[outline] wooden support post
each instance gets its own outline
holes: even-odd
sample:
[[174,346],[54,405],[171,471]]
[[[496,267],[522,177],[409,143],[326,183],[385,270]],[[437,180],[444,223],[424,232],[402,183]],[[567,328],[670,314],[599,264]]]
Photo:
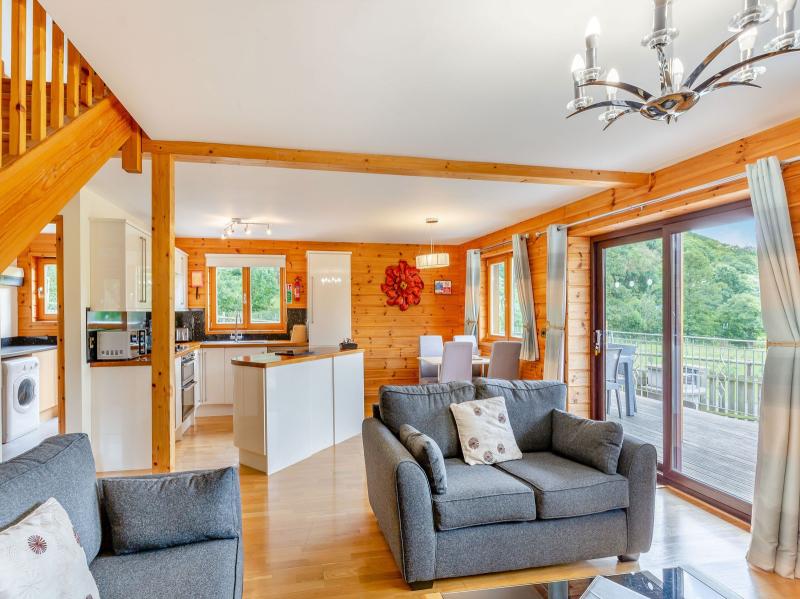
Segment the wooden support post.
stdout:
[[174,157],[169,154],[152,154],[152,274],[153,278],[152,317],[152,463],[154,472],[168,472],[174,470],[175,444],[174,358],[175,354],[174,295],[175,274],[174,261],[175,254],[174,213]]
[[26,19],[27,7],[26,0],[12,0],[11,29],[11,83],[9,121],[9,154],[14,155],[20,155],[25,153],[26,149],[27,123],[26,114],[26,89],[27,85],[26,62]]
[[65,104],[64,81],[64,44],[65,38],[63,32],[57,24],[53,21],[52,26],[52,38],[51,42],[52,50],[51,73],[50,114],[50,127],[55,130],[61,128],[64,123]]
[[33,5],[32,54],[32,81],[31,104],[31,142],[39,142],[47,135],[46,77],[46,56],[47,52],[46,43],[46,14],[44,9],[38,1],[34,0]]
[[134,130],[130,137],[122,147],[122,167],[126,172],[142,174],[142,132],[139,126],[134,124]]
[[75,46],[68,41],[67,92],[66,112],[67,116],[74,119],[79,115],[80,107],[80,89],[81,57]]

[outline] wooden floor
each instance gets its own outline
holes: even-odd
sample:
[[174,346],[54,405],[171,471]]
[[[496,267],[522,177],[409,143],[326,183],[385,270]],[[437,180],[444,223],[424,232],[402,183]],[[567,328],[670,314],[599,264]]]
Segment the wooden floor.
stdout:
[[[748,502],[752,502],[755,474],[758,431],[758,422],[739,420],[685,407],[683,414],[682,473],[701,482],[708,484]],[[615,402],[611,403],[609,419],[621,422],[626,432],[658,447],[659,462],[662,456],[662,429],[663,417],[661,401],[644,397],[637,397],[637,412],[632,416],[627,416],[623,408],[622,419],[618,415]]]
[[[722,581],[745,598],[768,597],[800,597],[800,583],[750,569],[744,559],[749,537],[743,525],[720,515],[669,489],[658,489],[655,537],[651,551],[636,564],[620,564],[613,558],[508,573],[438,581],[433,591],[412,593],[403,582],[367,503],[361,439],[355,438],[269,477],[243,466],[241,473],[245,563],[245,598],[329,598],[435,596],[438,591],[465,590],[578,577],[595,573],[610,573],[646,569],[657,572],[661,568],[687,563]],[[177,463],[180,470],[226,466],[237,462],[232,442],[231,418],[199,418],[198,426],[177,444]]]

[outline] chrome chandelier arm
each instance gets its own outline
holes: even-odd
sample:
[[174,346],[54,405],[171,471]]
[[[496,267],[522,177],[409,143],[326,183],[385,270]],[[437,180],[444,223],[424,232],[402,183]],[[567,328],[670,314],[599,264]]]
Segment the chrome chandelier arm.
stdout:
[[618,113],[610,119],[608,121],[604,127],[603,126],[603,131],[607,130],[607,129],[621,117],[634,112],[639,112],[631,107],[627,109]]
[[613,82],[601,80],[595,80],[578,85],[578,87],[596,86],[611,87],[617,88],[628,92],[640,98],[646,102],[653,98],[653,95],[639,87],[629,84],[621,82]]
[[775,51],[752,57],[746,60],[742,61],[723,70],[708,79],[692,90],[700,94],[709,87],[712,86],[725,77],[735,72],[745,66],[780,55],[787,54],[791,52],[799,52],[800,48],[787,48]]
[[685,81],[685,87],[691,88],[694,83],[703,71],[709,66],[711,62],[725,50],[729,46],[736,41],[739,37],[752,28],[758,27],[755,23],[746,27],[739,32],[727,39],[719,45],[710,53],[704,59],[691,73]]
[[627,108],[634,110],[640,110],[644,105],[643,103],[639,102],[624,100],[605,100],[607,101],[598,102],[577,110],[567,116],[566,118],[570,118],[573,116],[592,109],[597,108],[612,106]]
[[729,87],[742,86],[757,88],[761,89],[762,86],[751,82],[725,81],[711,86],[700,92],[700,95],[707,95],[707,94],[717,90]]

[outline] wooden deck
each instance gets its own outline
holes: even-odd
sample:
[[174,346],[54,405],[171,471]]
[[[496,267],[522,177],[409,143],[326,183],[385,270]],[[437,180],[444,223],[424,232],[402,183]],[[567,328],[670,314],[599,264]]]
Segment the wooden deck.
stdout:
[[[681,470],[683,474],[750,502],[753,496],[758,430],[758,423],[724,417],[684,407],[683,442],[683,462]],[[632,418],[624,415],[619,419],[614,401],[607,418],[620,422],[627,433],[653,444],[657,447],[659,461],[662,461],[662,401],[644,397],[637,397],[637,412]]]

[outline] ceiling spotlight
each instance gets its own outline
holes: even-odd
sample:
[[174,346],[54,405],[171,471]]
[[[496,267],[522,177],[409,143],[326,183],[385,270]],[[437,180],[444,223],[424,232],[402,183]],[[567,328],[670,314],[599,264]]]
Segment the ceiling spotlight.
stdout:
[[252,236],[255,230],[257,234],[263,226],[267,235],[272,235],[271,224],[260,222],[246,221],[241,218],[232,218],[228,224],[222,229],[221,238],[225,239],[243,231],[245,235]]
[[266,230],[266,234],[269,236],[273,235],[272,234],[271,225],[269,224],[267,224]]

